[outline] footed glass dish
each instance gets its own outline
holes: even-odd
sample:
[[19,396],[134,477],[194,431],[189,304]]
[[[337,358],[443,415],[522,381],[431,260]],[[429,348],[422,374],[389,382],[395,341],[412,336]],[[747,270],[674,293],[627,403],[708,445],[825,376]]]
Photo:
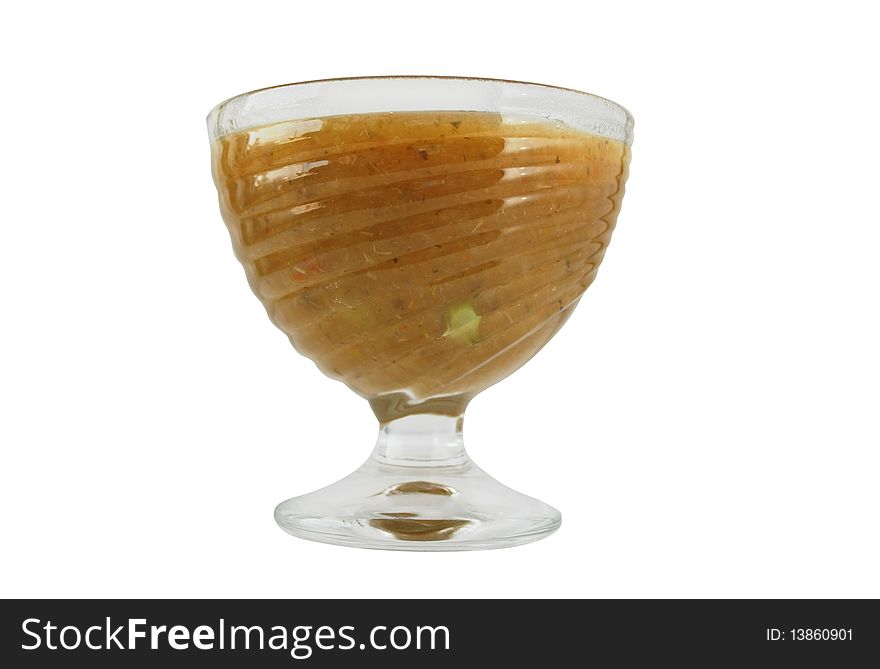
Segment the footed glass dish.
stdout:
[[380,77],[305,82],[245,93],[218,105],[208,116],[213,172],[223,216],[249,283],[277,327],[329,377],[340,380],[369,401],[381,427],[373,453],[359,469],[330,486],[280,503],[274,516],[288,533],[311,540],[368,548],[435,551],[498,548],[538,540],[560,527],[559,511],[497,482],[469,460],[462,441],[463,414],[471,398],[525,364],[561,328],[596,275],[613,231],[623,197],[632,140],[632,117],[620,105],[586,93],[536,84],[483,79],[423,77]]

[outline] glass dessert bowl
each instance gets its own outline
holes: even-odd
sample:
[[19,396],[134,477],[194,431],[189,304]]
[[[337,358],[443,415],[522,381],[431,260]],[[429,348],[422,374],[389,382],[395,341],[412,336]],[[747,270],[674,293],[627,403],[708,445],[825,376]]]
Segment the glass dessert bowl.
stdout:
[[218,105],[208,116],[213,172],[223,216],[252,289],[296,349],[369,401],[380,423],[379,439],[369,459],[351,475],[325,488],[281,503],[274,514],[279,525],[291,534],[318,541],[363,547],[409,550],[456,550],[504,547],[537,540],[559,528],[560,514],[554,508],[497,483],[470,460],[462,443],[463,414],[470,399],[521,366],[558,332],[597,273],[620,209],[629,163],[633,118],[619,105],[586,93],[535,84],[483,79],[420,77],[381,77],[304,82],[246,93]]

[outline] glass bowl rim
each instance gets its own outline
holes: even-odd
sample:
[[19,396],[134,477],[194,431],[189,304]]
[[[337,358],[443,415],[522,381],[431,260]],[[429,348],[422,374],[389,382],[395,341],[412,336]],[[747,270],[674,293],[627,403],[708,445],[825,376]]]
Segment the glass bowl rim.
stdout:
[[[434,75],[365,75],[367,76],[335,77],[300,81],[258,88],[235,95],[215,105],[206,117],[209,133],[213,142],[229,132],[218,132],[218,125],[221,114],[227,106],[244,101],[258,94],[281,89],[294,89],[316,84],[326,84],[365,81],[389,81],[393,80],[408,81],[433,81],[474,82],[488,84],[504,84],[553,91],[576,97],[582,97],[609,106],[622,115],[624,119],[622,128],[624,136],[623,141],[628,145],[632,145],[634,120],[632,114],[622,105],[608,98],[577,89],[535,82],[501,78],[466,76]],[[246,125],[242,130],[247,129]]]

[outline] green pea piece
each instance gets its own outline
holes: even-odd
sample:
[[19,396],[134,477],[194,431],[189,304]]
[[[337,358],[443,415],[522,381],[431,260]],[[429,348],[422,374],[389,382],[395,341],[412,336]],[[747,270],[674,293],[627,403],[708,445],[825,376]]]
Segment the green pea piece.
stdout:
[[446,330],[442,337],[449,337],[462,344],[476,344],[480,339],[479,328],[482,316],[477,313],[472,303],[468,302],[454,305],[449,308],[445,314]]

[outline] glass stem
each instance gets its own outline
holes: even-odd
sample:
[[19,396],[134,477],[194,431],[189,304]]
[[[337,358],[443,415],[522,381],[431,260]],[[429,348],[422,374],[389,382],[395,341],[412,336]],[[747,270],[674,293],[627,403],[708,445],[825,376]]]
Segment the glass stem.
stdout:
[[380,463],[385,465],[409,467],[447,467],[460,465],[469,460],[464,447],[462,432],[463,416],[448,416],[432,414],[416,414],[402,417],[392,421],[382,424],[372,458]]

